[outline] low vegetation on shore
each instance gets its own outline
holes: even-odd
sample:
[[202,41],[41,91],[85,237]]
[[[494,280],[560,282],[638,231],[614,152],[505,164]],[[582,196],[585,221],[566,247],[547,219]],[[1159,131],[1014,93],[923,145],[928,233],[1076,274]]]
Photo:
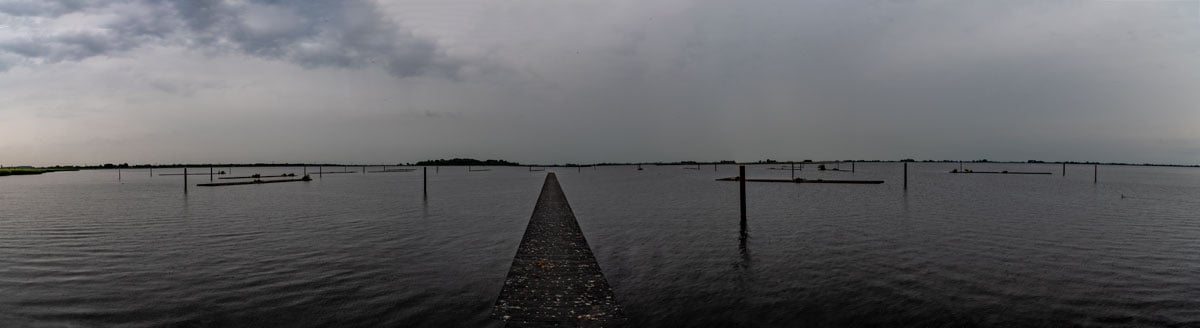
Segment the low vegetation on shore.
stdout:
[[23,167],[19,168],[0,168],[0,176],[19,175],[36,175],[45,173],[49,172],[62,171],[77,171],[77,169],[49,168],[40,168]]

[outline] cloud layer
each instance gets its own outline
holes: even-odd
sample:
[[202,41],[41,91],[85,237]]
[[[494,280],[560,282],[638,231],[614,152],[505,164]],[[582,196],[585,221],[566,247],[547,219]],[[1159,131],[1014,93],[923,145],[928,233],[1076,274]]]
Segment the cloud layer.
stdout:
[[96,1],[57,0],[53,1],[13,1],[0,4],[0,12],[7,15],[11,25],[28,24],[0,39],[0,53],[8,55],[11,67],[14,60],[24,63],[49,64],[66,61],[78,61],[94,57],[126,55],[132,49],[157,46],[187,46],[198,51],[231,52],[268,59],[292,62],[305,67],[334,67],[357,68],[378,66],[397,77],[428,75],[455,76],[460,65],[442,52],[434,41],[417,37],[382,14],[376,4],[370,0],[266,1],[202,0],[192,1],[147,0],[137,1]]
[[742,1],[692,0],[632,1],[470,0],[228,1],[0,1],[0,129],[0,163],[224,161],[340,161],[393,162],[457,156],[489,157],[528,162],[567,162],[803,158],[1056,160],[1200,163],[1200,93],[1200,3],[1121,1],[1082,2],[1050,1],[956,2],[936,1]]

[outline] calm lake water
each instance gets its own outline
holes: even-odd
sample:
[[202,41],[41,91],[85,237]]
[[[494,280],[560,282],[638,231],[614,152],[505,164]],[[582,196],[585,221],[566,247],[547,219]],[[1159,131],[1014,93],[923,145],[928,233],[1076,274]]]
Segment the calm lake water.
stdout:
[[[798,177],[887,180],[883,185],[748,183],[748,238],[739,232],[737,183],[712,180],[737,174],[735,168],[663,166],[554,169],[604,272],[634,326],[777,326],[1200,327],[1200,168],[1099,167],[1099,184],[1092,184],[1092,166],[1070,166],[1064,178],[1058,165],[966,164],[971,169],[1055,172],[1051,175],[948,174],[957,164],[909,164],[909,191],[902,190],[902,167],[895,163],[857,164],[857,172],[817,172],[807,165]],[[192,186],[185,196],[181,176],[150,176],[146,170],[103,171],[60,172],[36,176],[0,176],[0,327],[124,327],[197,326],[318,327],[339,326],[500,326],[489,317],[546,175],[515,167],[468,173],[464,166],[429,170],[429,197],[422,198],[421,173],[330,174],[310,182],[208,188]],[[233,175],[299,173],[302,168],[232,168]],[[788,177],[791,172],[764,165],[748,167],[750,177]],[[191,176],[190,183],[207,182],[208,176]]]

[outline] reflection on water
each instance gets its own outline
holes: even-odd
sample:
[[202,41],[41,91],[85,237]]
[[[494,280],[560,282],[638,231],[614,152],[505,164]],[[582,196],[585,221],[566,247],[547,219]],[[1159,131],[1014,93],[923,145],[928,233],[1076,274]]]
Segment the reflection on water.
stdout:
[[[554,169],[604,272],[635,326],[1189,326],[1200,325],[1200,219],[1200,169],[1101,166],[1101,183],[1092,185],[1091,167],[1069,166],[1067,177],[946,174],[959,164],[909,164],[909,190],[902,191],[902,167],[893,163],[858,163],[854,172],[795,171],[800,178],[886,179],[883,185],[748,183],[748,221],[738,223],[737,184],[712,180],[737,174],[733,167],[695,170],[669,166],[603,167],[590,170]],[[113,172],[93,171],[0,177],[0,326],[289,326],[497,326],[488,316],[537,198],[545,172],[529,172],[527,168],[499,168],[483,172],[435,168],[429,175],[430,195],[422,193],[421,172],[337,174],[311,182],[212,188],[192,187],[184,197],[181,178],[124,172],[119,182]],[[968,164],[971,169],[1060,171],[1059,165]],[[241,174],[302,173],[302,168],[238,168],[228,169]],[[750,177],[789,177],[789,170],[767,170],[765,166],[748,168]]]
[[738,266],[742,268],[746,268],[750,266],[751,262],[751,256],[750,251],[748,246],[749,234],[747,229],[747,225],[743,219],[741,226],[739,234],[739,244],[738,249],[741,256]]

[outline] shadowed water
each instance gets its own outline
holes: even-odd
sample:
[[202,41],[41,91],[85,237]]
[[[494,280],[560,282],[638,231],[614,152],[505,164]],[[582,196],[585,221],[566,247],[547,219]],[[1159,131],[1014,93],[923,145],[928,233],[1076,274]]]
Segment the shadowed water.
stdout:
[[[740,239],[736,182],[716,182],[714,178],[736,175],[736,168],[685,170],[678,166],[617,167],[554,169],[598,260],[633,326],[1099,326],[1200,326],[1200,168],[1100,167],[1100,184],[1092,184],[1092,166],[1072,166],[1063,178],[1058,165],[968,164],[974,170],[1054,171],[1053,175],[946,174],[958,164],[910,164],[909,191],[903,191],[899,163],[857,164],[857,172],[818,172],[808,165],[797,177],[887,180],[883,185],[748,183],[749,232]],[[429,198],[421,197],[421,172],[326,175],[309,182],[223,187],[191,187],[185,197],[181,176],[151,176],[145,171],[97,171],[67,172],[0,178],[0,327],[266,326],[271,327],[363,326],[498,326],[489,316],[535,203],[545,172],[527,172],[525,168],[496,168],[482,173],[447,167],[429,171]],[[300,168],[233,168],[233,175],[300,173]],[[789,177],[788,171],[747,168],[751,177]],[[189,183],[208,182],[208,176],[190,176]]]

